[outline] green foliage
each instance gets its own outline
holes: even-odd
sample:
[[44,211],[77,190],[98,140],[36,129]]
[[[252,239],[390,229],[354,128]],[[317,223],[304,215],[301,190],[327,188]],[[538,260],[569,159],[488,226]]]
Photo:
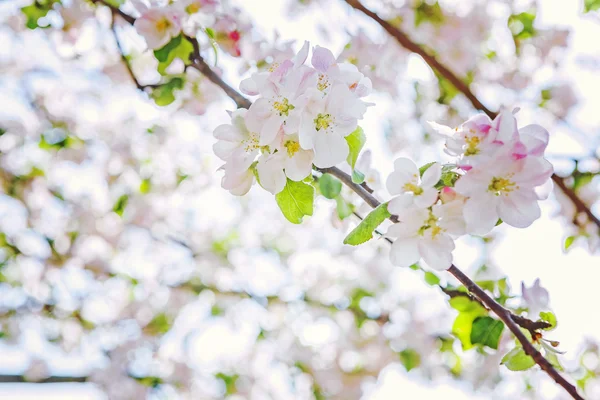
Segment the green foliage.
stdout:
[[421,177],[422,177],[425,172],[433,165],[437,162],[431,162],[424,165],[419,168],[419,173]]
[[421,1],[415,8],[415,27],[417,27],[424,22],[429,22],[435,25],[441,25],[444,21],[444,17],[442,9],[437,1],[432,4],[426,1]]
[[592,11],[599,10],[600,8],[600,0],[584,0],[584,12],[586,13]]
[[159,385],[163,383],[163,380],[159,377],[147,376],[149,377],[138,377],[132,376],[133,380],[134,379],[139,383],[144,386],[155,388],[159,386]]
[[145,194],[149,193],[151,188],[151,183],[150,179],[143,179],[139,187],[140,193]]
[[552,330],[556,328],[557,324],[557,320],[555,315],[551,312],[540,312],[539,315],[540,319],[550,324],[552,326],[551,327],[545,329],[548,330]]
[[569,249],[573,244],[576,238],[576,236],[570,236],[566,238],[564,244],[564,250],[566,251],[570,250]]
[[342,220],[352,215],[354,207],[353,205],[345,201],[342,196],[338,196],[335,200],[336,200],[336,210],[339,218]]
[[488,316],[481,317],[477,317],[473,322],[470,338],[471,344],[481,344],[494,349],[498,348],[499,341],[504,328],[504,325],[502,321],[494,319]]
[[158,71],[161,75],[165,75],[168,67],[175,59],[179,58],[185,63],[189,62],[190,56],[194,50],[192,43],[181,34],[174,38],[163,47],[154,51],[155,56],[159,62],[158,67]]
[[508,22],[509,29],[511,30],[513,37],[516,43],[521,40],[530,38],[534,36],[535,34],[534,22],[536,17],[535,11],[531,11],[529,12],[523,12],[518,14],[514,14],[509,17]]
[[53,7],[55,3],[59,3],[59,0],[35,0],[31,5],[21,8],[21,12],[25,15],[27,19],[26,24],[27,28],[34,29],[40,27],[39,23],[39,19],[45,17],[48,13]]
[[465,296],[457,296],[449,300],[450,305],[459,312],[453,324],[452,332],[461,342],[463,349],[467,350],[473,347],[471,339],[474,321],[479,317],[486,315],[487,311],[478,303]]
[[355,169],[355,165],[361,150],[366,142],[366,137],[362,128],[358,126],[358,128],[345,138],[349,146],[349,153],[347,159],[348,163],[352,169],[352,178],[353,182],[359,184],[364,181],[364,175]]
[[128,202],[129,196],[125,194],[119,197],[117,201],[113,207],[113,212],[122,217],[123,214],[125,209]]
[[444,187],[453,187],[461,175],[454,171],[455,167],[454,165],[444,165],[442,168],[442,172],[440,180],[435,186],[438,190]]
[[440,281],[441,281],[439,277],[435,274],[429,271],[425,271],[424,278],[426,283],[432,286],[434,286],[439,285]]
[[231,395],[236,393],[237,391],[236,387],[236,383],[239,377],[240,376],[236,374],[232,375],[227,375],[223,373],[220,372],[215,375],[216,378],[221,380],[224,382],[227,395]]
[[421,362],[421,357],[419,353],[413,349],[407,348],[399,353],[399,357],[401,362],[408,372],[409,371],[420,366]]
[[145,333],[146,333],[152,336],[156,336],[163,335],[169,331],[172,325],[171,318],[164,313],[159,313],[149,322],[144,329]]
[[342,183],[336,178],[329,174],[323,174],[318,181],[320,191],[323,196],[329,199],[334,199],[340,194],[342,187]]
[[311,216],[313,213],[313,207],[315,190],[313,186],[288,179],[286,185],[282,191],[275,196],[278,205],[287,220],[295,224],[300,224],[304,216]]
[[358,328],[360,328],[368,318],[368,317],[364,310],[360,307],[360,303],[362,299],[375,296],[375,294],[365,289],[359,287],[352,292],[350,296],[350,304],[347,308],[352,311],[355,316],[355,321]]
[[175,101],[174,91],[182,89],[184,85],[184,80],[179,77],[174,77],[164,84],[157,86],[152,92],[151,96],[155,102],[159,106],[166,106],[170,104]]
[[384,221],[391,216],[391,215],[387,209],[387,203],[383,203],[366,216],[361,223],[348,234],[344,240],[344,244],[357,245],[364,243],[371,239],[372,239],[374,230]]
[[525,353],[522,347],[518,346],[513,349],[505,355],[501,361],[501,365],[505,365],[509,370],[514,371],[521,371],[529,369],[535,365],[535,361],[529,356]]

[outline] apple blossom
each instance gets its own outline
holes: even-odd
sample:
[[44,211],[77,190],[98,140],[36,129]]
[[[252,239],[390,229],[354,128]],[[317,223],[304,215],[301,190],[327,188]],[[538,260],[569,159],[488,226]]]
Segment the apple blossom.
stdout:
[[399,158],[394,163],[394,170],[387,179],[386,184],[388,191],[393,195],[401,195],[390,201],[388,209],[395,214],[403,212],[407,205],[413,203],[419,208],[428,208],[436,202],[438,195],[438,190],[434,187],[440,179],[442,171],[442,166],[437,163],[432,164],[424,173],[420,178],[419,169],[412,160],[405,158]]
[[183,16],[180,11],[172,7],[164,7],[160,8],[151,8],[144,12],[140,18],[136,19],[134,26],[139,34],[144,37],[149,48],[153,49],[157,49],[166,45],[172,38],[177,36],[181,32]]
[[522,281],[521,288],[524,305],[528,308],[529,316],[534,319],[539,316],[539,312],[543,311],[547,311],[549,307],[549,294],[547,290],[541,286],[539,277],[538,279],[536,279],[531,287],[526,287]]
[[213,147],[214,152],[219,158],[228,163],[228,168],[240,171],[248,169],[254,161],[260,150],[259,140],[259,136],[256,132],[251,132],[246,126],[245,118],[248,111],[245,109],[238,109],[231,114],[231,124],[226,124],[218,126],[214,131],[214,136],[219,140]]

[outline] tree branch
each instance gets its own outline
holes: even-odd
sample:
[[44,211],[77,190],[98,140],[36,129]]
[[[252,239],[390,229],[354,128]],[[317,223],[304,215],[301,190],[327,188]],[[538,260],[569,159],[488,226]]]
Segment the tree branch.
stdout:
[[131,78],[134,82],[136,86],[140,91],[145,91],[143,90],[147,87],[141,84],[140,84],[135,75],[132,69],[131,65],[129,61],[125,55],[116,30],[116,23],[115,25],[117,15],[121,15],[113,8],[111,8],[112,15],[111,28],[122,61],[126,67],[129,74]]
[[[537,364],[575,399],[584,400],[577,392],[576,388],[557,372],[552,365],[528,340],[512,317],[512,313],[494,300],[479,286],[455,266],[451,265],[448,272],[455,276],[467,289],[501,319],[522,345],[525,352],[532,357]],[[248,108],[252,103],[226,83],[204,62],[199,53],[199,49],[195,47],[191,58],[193,62],[192,66],[224,90],[227,95],[240,107]],[[356,193],[368,204],[374,208],[382,204],[363,185],[355,184],[349,175],[335,167],[318,170],[335,176]],[[467,86],[442,65],[435,61],[435,65],[441,73],[450,74],[454,79],[447,78],[456,85],[459,90],[471,93]],[[344,0],[349,4],[356,8],[361,5],[363,12],[367,11],[372,18],[376,17],[390,28],[395,28],[365,8],[357,0]],[[489,115],[495,115],[479,102],[473,95],[470,100]],[[420,47],[409,40],[406,36],[402,34],[403,41],[414,46],[416,50],[426,54]],[[95,0],[111,8],[113,7],[101,0]],[[398,222],[397,216],[391,216],[392,222]],[[136,20],[131,17],[127,21],[132,24]],[[436,60],[432,57],[428,56],[426,60]]]
[[[382,18],[374,12],[365,7],[359,0],[343,0],[348,4],[355,9],[361,12],[376,22],[393,37],[400,45],[408,50],[421,56],[428,65],[451,83],[470,101],[474,108],[482,111],[492,119],[496,117],[497,113],[490,110],[475,96],[466,83],[441,63],[437,59],[418,44],[413,41],[401,30]],[[577,195],[574,190],[566,186],[563,178],[553,173],[552,179],[555,183],[575,205],[578,212],[582,212],[586,214],[591,221],[600,227],[600,220],[595,216],[591,210]]]

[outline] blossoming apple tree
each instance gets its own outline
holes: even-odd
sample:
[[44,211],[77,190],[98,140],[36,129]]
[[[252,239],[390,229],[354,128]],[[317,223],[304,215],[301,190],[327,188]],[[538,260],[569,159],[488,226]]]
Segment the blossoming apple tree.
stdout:
[[[539,203],[558,202],[565,232],[564,251],[578,244],[594,253],[598,248],[600,222],[593,208],[599,197],[597,152],[574,161],[567,170],[547,152],[554,128],[568,126],[567,115],[578,99],[567,82],[540,85],[536,70],[558,75],[570,32],[563,29],[537,27],[537,2],[469,2],[460,6],[445,2],[284,1],[289,18],[302,19],[314,12],[329,15],[331,22],[319,27],[323,41],[342,35],[345,45],[338,53],[300,36],[289,42],[262,32],[250,14],[252,3],[217,0],[146,1],[120,0],[38,0],[8,5],[1,34],[7,44],[2,60],[5,111],[0,122],[2,201],[0,205],[0,340],[25,348],[31,361],[23,379],[55,381],[56,359],[77,360],[79,378],[97,383],[112,398],[262,398],[292,399],[355,398],[375,396],[386,371],[399,362],[403,371],[434,382],[448,376],[465,381],[484,394],[545,399],[539,387],[552,381],[557,398],[594,398],[600,391],[598,344],[587,340],[575,354],[563,355],[548,292],[538,281],[516,292],[488,252],[497,236],[528,228],[543,215]],[[457,244],[475,240],[484,260],[468,273],[454,263]],[[391,277],[424,281],[429,288],[414,294],[401,293]],[[382,185],[378,169],[386,156],[393,167]],[[417,79],[408,72],[410,64],[429,75],[429,79]],[[501,98],[494,113],[481,98]],[[583,10],[593,15],[600,5],[586,0]],[[31,346],[23,338],[33,335],[44,345]],[[437,310],[423,315],[423,303]],[[383,150],[369,143],[384,140]],[[375,134],[386,125],[387,135]]]

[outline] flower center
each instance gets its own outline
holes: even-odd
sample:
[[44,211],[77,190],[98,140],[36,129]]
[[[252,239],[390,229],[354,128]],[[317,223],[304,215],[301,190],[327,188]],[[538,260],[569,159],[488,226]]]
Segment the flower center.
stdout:
[[244,147],[244,151],[246,152],[250,152],[256,150],[260,148],[259,143],[259,135],[255,133],[250,133],[247,139],[246,139],[241,142]]
[[291,140],[289,140],[284,143],[284,147],[287,149],[287,153],[290,158],[294,156],[300,149],[300,147],[299,142]]
[[282,115],[288,116],[290,111],[296,108],[291,104],[289,104],[289,102],[287,98],[283,98],[281,101],[277,101],[273,103],[273,108],[278,111],[280,116],[284,116]]
[[315,119],[314,120],[315,126],[317,131],[323,130],[327,130],[332,124],[333,123],[333,119],[331,115],[329,114],[325,114],[319,113]]
[[166,31],[171,26],[171,22],[165,17],[162,18],[156,22],[155,26],[157,31],[162,32]]
[[280,65],[281,64],[277,62],[273,62],[269,68],[268,69],[269,72],[274,72]]
[[488,187],[488,191],[495,192],[496,196],[504,193],[508,193],[514,190],[515,188],[518,189],[515,182],[505,178],[500,178],[494,177]]
[[354,65],[358,65],[358,58],[355,56],[350,56],[352,57],[348,57],[348,59],[346,61]]
[[195,2],[188,5],[185,9],[186,13],[190,14],[194,14],[198,12],[201,8],[201,4],[199,2]]
[[467,147],[465,151],[465,155],[469,156],[478,154],[479,153],[479,149],[478,147],[481,141],[480,137],[476,136],[467,136],[465,140],[467,144]]
[[420,236],[424,236],[427,233],[431,234],[431,237],[434,238],[440,234],[445,231],[440,227],[439,227],[437,223],[438,221],[437,217],[430,212],[429,219],[425,221],[424,225],[419,228],[418,233]]
[[423,193],[423,189],[414,183],[410,182],[407,182],[403,187],[403,188],[405,191],[414,193],[415,195],[419,195]]
[[323,74],[319,74],[317,86],[318,90],[323,91],[325,91],[330,85],[330,83],[327,76]]

